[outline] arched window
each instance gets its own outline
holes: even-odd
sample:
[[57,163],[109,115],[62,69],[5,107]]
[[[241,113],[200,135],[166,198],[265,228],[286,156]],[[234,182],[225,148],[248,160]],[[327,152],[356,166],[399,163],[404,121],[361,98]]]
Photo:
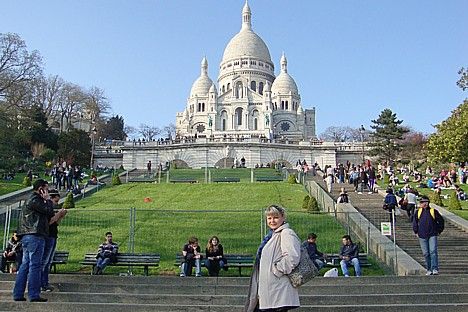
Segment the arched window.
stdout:
[[263,91],[264,83],[263,82],[259,82],[258,92],[263,95]]
[[285,109],[288,110],[288,101],[285,101]]
[[284,110],[285,109],[285,105],[284,101],[281,101],[281,109]]
[[227,112],[224,110],[223,110],[220,115],[221,119],[221,129],[222,131],[226,131],[227,129]]
[[258,118],[254,118],[254,130],[258,130]]
[[231,88],[231,86],[229,82],[227,85],[227,90],[228,92]]
[[256,91],[256,81],[251,81],[251,89],[254,91]]
[[202,103],[202,112],[206,111],[205,110],[205,103]]
[[223,84],[222,89],[222,93],[226,92],[225,91],[225,86]]
[[235,121],[236,125],[240,126],[241,124],[242,126],[242,121],[243,109],[239,107],[235,111]]

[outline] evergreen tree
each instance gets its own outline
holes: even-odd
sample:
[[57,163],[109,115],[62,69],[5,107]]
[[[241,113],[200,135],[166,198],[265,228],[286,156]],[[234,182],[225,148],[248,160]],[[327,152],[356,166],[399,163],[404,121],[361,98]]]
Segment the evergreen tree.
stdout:
[[313,212],[317,212],[321,211],[319,209],[318,203],[315,197],[311,196],[310,197],[308,204],[307,211],[311,213]]
[[458,192],[454,191],[450,194],[450,197],[448,205],[449,210],[460,210],[462,209],[460,201],[458,200],[457,193]]
[[74,201],[73,194],[72,192],[68,192],[65,200],[62,207],[66,209],[73,208],[75,207],[75,203]]
[[403,120],[398,120],[396,114],[389,109],[384,109],[376,120],[372,120],[371,128],[375,130],[371,135],[373,142],[369,143],[370,148],[369,153],[372,156],[378,156],[379,159],[388,163],[392,163],[396,158],[402,147],[401,140],[403,139],[403,135],[408,132],[407,128],[401,126]]
[[106,122],[101,132],[102,137],[103,137],[110,140],[125,140],[127,136],[124,130],[124,120],[122,116],[117,115],[112,117]]
[[303,200],[302,207],[304,210],[308,210],[308,205],[310,200],[310,196],[309,195],[305,195],[305,196]]
[[63,132],[59,135],[58,144],[58,156],[66,161],[71,164],[78,165],[84,167],[89,166],[90,159],[91,155],[91,144],[89,135],[84,130],[73,129],[68,132]]
[[428,153],[428,159],[432,164],[458,162],[462,163],[468,161],[468,100],[466,100],[454,110],[449,118],[436,125],[437,132],[430,136],[426,146]]

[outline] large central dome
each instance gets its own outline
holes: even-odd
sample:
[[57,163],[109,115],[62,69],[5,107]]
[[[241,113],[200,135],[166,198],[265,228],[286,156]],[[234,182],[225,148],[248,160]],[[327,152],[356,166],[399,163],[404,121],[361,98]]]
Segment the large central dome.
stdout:
[[222,63],[232,59],[237,59],[243,57],[247,57],[259,59],[265,61],[271,62],[271,57],[268,48],[262,39],[255,33],[251,30],[243,30],[233,37],[228,44],[224,52]]
[[226,47],[224,51],[222,63],[234,59],[238,59],[244,57],[254,58],[271,63],[271,57],[267,46],[263,40],[251,29],[251,12],[247,2],[244,6],[242,14],[243,16],[241,31],[232,38]]

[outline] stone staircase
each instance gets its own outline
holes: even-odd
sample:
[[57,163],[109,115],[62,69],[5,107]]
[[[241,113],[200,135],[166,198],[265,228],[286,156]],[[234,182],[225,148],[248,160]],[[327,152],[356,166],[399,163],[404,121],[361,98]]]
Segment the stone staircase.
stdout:
[[[140,276],[123,277],[106,275],[101,276],[56,274],[51,276],[51,282],[55,287],[55,291],[41,294],[50,300],[46,303],[13,302],[11,293],[14,283],[14,275],[2,274],[0,278],[0,311],[38,311],[59,312],[68,311],[72,312],[113,311],[121,312],[136,311],[188,311],[231,312],[242,311],[248,288],[249,278],[183,278],[167,276],[148,277]],[[422,311],[468,311],[468,275],[450,276],[451,275],[431,276],[337,278],[317,278],[300,288],[301,308],[294,311],[336,311],[340,312],[359,311],[407,311],[411,312]]]
[[[445,218],[445,230],[439,237],[438,243],[439,263],[440,274],[468,274],[468,233]],[[345,187],[347,191],[352,205],[367,219],[378,228],[380,228],[380,222],[389,221],[388,213],[382,209],[383,201],[383,196],[378,193],[371,194],[365,193],[361,194],[355,193],[352,185],[346,183],[342,184],[333,184],[331,196],[336,200],[339,195],[341,187]],[[425,267],[424,259],[417,239],[412,230],[412,225],[409,221],[405,211],[402,210],[402,215],[396,217],[395,225],[396,227],[396,244],[420,264]],[[318,183],[326,191],[326,185],[318,176],[309,178]],[[393,240],[393,236],[388,238]]]

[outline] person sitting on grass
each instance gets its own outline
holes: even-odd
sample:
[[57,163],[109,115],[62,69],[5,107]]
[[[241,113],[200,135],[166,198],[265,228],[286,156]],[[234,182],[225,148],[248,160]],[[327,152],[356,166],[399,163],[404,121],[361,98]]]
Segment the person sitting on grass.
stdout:
[[188,242],[188,243],[184,245],[182,252],[183,257],[183,261],[181,264],[181,270],[180,277],[190,276],[192,271],[193,266],[195,266],[196,277],[201,277],[201,262],[202,256],[200,253],[200,247],[198,242],[198,238],[194,237],[191,237]]
[[318,250],[316,244],[317,236],[315,233],[312,233],[308,234],[308,239],[303,244],[306,248],[308,252],[309,256],[314,262],[314,263],[318,269],[319,270],[325,266],[325,261],[326,255]]
[[350,235],[344,235],[342,238],[342,246],[339,253],[339,258],[341,259],[340,264],[344,277],[349,277],[349,272],[347,267],[351,265],[354,266],[355,274],[357,277],[361,276],[361,271],[359,259],[358,254],[359,253],[358,246],[352,242]]
[[463,189],[462,188],[461,189],[459,185],[455,184],[455,189],[458,200],[463,201],[463,200],[467,200],[467,196]]
[[212,236],[208,242],[206,249],[206,256],[205,265],[208,270],[210,276],[218,276],[220,269],[228,270],[226,265],[227,261],[224,257],[223,246],[219,242],[218,236]]
[[110,231],[105,234],[106,241],[99,246],[98,253],[96,257],[97,259],[96,264],[93,270],[93,275],[102,275],[103,272],[106,266],[111,263],[115,263],[117,259],[118,248],[118,244],[113,242],[112,234]]

